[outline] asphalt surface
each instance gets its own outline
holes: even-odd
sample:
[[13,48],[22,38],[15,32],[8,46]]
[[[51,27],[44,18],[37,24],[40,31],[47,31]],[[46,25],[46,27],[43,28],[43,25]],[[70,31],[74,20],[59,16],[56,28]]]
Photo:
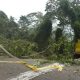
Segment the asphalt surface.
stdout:
[[[66,65],[64,68],[61,72],[56,70],[54,70],[50,72],[48,72],[44,74],[38,76],[30,80],[80,80],[80,66],[78,65],[73,65],[75,66],[70,66],[66,67]],[[29,71],[30,71],[30,69],[26,67],[22,64],[18,64],[8,63],[0,63],[0,80],[7,80],[13,78],[14,78],[21,73],[23,73]],[[3,61],[18,61],[19,59],[10,58],[6,58],[0,57],[0,60]],[[28,59],[27,61],[28,63],[32,63],[36,61],[35,59],[33,62],[33,59]]]
[[[8,78],[17,77],[15,76],[19,74],[27,71],[30,70],[30,69],[21,64],[7,63],[0,63],[0,80],[7,80]],[[20,61],[18,59],[12,58],[6,58],[0,57],[0,61]]]
[[80,66],[70,66],[68,67],[67,67],[62,71],[61,72],[56,70],[54,70],[45,74],[39,75],[41,76],[36,77],[33,79],[30,80],[80,80]]
[[[23,73],[31,70],[31,69],[22,64],[12,63],[8,63],[0,62],[0,80],[9,80],[16,77],[17,76],[21,73]],[[21,60],[23,59],[14,58],[10,58],[6,56],[4,57],[5,56],[0,56],[0,61],[15,61],[13,62],[18,61],[25,61],[29,64],[30,64],[34,65],[40,61],[42,60],[36,59],[25,59]]]

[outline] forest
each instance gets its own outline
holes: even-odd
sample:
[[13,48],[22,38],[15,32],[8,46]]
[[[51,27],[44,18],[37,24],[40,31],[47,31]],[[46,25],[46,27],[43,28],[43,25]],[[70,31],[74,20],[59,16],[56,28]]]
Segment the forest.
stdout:
[[45,6],[45,14],[44,14],[41,12],[34,12],[30,13],[27,15],[22,15],[17,22],[14,17],[11,16],[9,19],[5,12],[1,11],[0,12],[0,44],[4,46],[9,52],[15,56],[19,57],[20,58],[45,58],[51,60],[55,60],[63,62],[72,62],[73,58],[73,56],[75,49],[75,45],[78,40],[79,42],[80,36],[80,6],[79,4],[74,2],[75,1],[65,0],[48,0]]

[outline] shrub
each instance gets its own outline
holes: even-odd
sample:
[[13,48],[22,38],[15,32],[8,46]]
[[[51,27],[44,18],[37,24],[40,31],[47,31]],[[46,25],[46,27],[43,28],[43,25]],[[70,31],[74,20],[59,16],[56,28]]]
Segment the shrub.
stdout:
[[8,43],[8,48],[9,52],[10,52],[14,55],[18,57],[25,56],[30,56],[33,52],[36,47],[36,44],[34,43],[28,42],[30,41],[22,40],[12,40],[14,41],[10,41],[9,45]]

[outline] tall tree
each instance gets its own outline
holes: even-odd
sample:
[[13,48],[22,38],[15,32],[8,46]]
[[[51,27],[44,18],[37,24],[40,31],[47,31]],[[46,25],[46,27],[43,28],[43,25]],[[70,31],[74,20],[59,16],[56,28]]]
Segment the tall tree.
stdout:
[[12,16],[11,16],[8,23],[6,31],[6,38],[13,39],[18,37],[18,32],[19,28],[18,24],[17,24]]
[[55,40],[57,43],[62,36],[62,29],[61,28],[57,28],[56,32],[55,33]]
[[2,11],[0,11],[0,35],[6,35],[5,32],[7,28],[8,22],[9,20],[6,14]]
[[[50,5],[47,5],[46,10],[47,12],[53,13],[54,12],[53,16],[57,16],[55,18],[57,18],[60,22],[59,26],[61,26],[63,27],[66,26],[66,24],[70,24],[72,28],[74,30],[74,34],[75,34],[74,41],[77,41],[77,39],[79,39],[80,38],[80,35],[79,36],[80,32],[79,32],[80,29],[79,29],[80,27],[79,27],[79,22],[80,22],[80,6],[73,4],[73,2],[70,2],[69,0],[49,0],[49,3],[46,3]],[[49,6],[51,6],[50,8]],[[49,8],[47,8],[48,6]],[[50,4],[49,3],[50,3]]]
[[52,28],[52,24],[51,20],[50,20],[46,18],[47,19],[44,19],[42,23],[40,25],[38,30],[38,34],[36,35],[35,42],[38,44],[39,50],[42,50],[47,47],[48,43],[48,40],[51,34]]
[[21,16],[19,20],[20,32],[20,33],[23,37],[23,38],[31,40],[33,40],[36,34],[36,30],[38,25],[42,22],[43,18],[42,20],[43,16],[44,15],[40,12],[32,12],[34,13],[29,13],[29,14],[25,16]]

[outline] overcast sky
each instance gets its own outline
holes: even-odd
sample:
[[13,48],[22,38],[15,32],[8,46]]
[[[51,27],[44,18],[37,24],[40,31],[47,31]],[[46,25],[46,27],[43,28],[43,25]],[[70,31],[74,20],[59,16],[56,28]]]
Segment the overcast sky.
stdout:
[[45,7],[45,5],[48,0],[0,0],[0,10],[4,11],[8,16],[9,17],[10,16],[14,16],[12,17],[18,18],[22,15],[27,15],[28,13],[40,11],[44,13]]

